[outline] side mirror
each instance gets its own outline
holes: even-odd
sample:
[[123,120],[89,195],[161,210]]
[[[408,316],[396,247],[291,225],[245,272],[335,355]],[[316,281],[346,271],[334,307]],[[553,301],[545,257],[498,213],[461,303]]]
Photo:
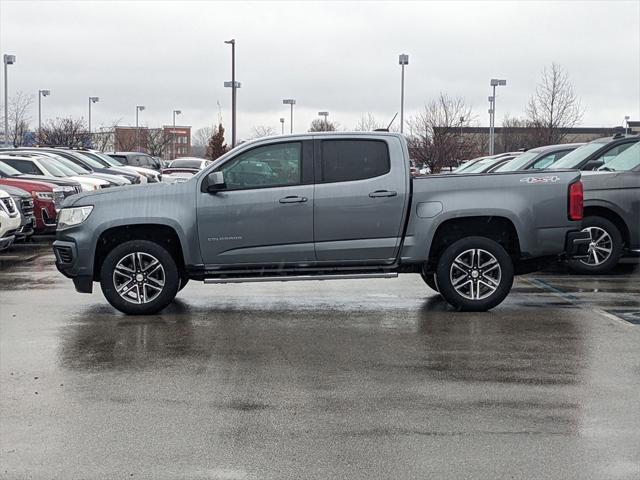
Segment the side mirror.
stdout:
[[215,193],[223,190],[226,188],[226,184],[225,184],[223,172],[219,171],[215,171],[217,172],[212,172],[207,175],[207,191],[210,193]]

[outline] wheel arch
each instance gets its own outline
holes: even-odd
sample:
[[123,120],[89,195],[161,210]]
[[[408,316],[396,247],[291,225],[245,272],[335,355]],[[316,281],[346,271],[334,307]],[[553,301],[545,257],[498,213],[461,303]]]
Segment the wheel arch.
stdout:
[[622,236],[625,247],[630,245],[630,230],[622,216],[609,206],[598,204],[591,204],[589,205],[585,205],[584,210],[584,218],[596,216],[597,217],[605,218],[613,223],[619,231]]
[[99,236],[96,242],[93,267],[93,280],[99,281],[100,271],[104,260],[110,251],[118,245],[131,240],[148,240],[165,247],[176,261],[179,271],[184,271],[185,263],[183,252],[183,246],[177,231],[169,225],[153,223],[141,224],[113,226],[103,231]]

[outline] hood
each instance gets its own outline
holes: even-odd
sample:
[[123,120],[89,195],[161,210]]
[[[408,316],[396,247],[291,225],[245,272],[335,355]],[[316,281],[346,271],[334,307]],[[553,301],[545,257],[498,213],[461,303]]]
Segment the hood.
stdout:
[[10,177],[11,179],[32,181],[41,182],[52,184],[60,186],[80,187],[79,182],[73,180],[60,178],[61,177],[53,177],[38,175],[18,175],[20,176]]
[[51,183],[39,181],[34,181],[20,178],[16,177],[12,177],[8,178],[4,178],[0,179],[0,186],[10,185],[19,188],[23,189],[27,191],[49,191],[53,189],[56,185]]
[[67,198],[61,207],[80,206],[112,201],[121,202],[125,203],[129,200],[135,200],[142,196],[154,195],[163,195],[169,192],[168,188],[175,188],[174,184],[159,183],[150,183],[139,185],[131,185],[114,188],[103,189],[89,192],[83,192]]

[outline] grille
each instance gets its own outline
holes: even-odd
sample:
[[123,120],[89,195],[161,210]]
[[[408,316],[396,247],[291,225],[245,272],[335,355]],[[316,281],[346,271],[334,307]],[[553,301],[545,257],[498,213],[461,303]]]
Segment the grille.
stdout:
[[24,216],[27,217],[32,216],[34,211],[34,203],[32,198],[25,198],[21,200],[21,209]]
[[73,259],[73,256],[72,251],[70,247],[56,247],[56,254],[60,263],[71,263]]
[[76,186],[74,187],[75,193],[81,193],[82,189],[81,190],[81,186]]
[[17,213],[16,207],[14,202],[12,198],[10,197],[6,197],[8,198],[4,198],[0,199],[3,205],[5,210],[7,211],[9,215],[13,215]]

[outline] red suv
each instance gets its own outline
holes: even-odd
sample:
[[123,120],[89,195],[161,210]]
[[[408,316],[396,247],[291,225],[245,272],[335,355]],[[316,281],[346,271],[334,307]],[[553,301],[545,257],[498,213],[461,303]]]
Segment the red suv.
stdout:
[[3,185],[13,186],[29,192],[32,196],[34,201],[34,213],[36,221],[35,230],[38,233],[50,232],[55,231],[57,219],[57,211],[64,198],[64,196],[61,188],[55,185],[49,183],[29,180],[24,180],[15,178],[0,178],[0,186]]

